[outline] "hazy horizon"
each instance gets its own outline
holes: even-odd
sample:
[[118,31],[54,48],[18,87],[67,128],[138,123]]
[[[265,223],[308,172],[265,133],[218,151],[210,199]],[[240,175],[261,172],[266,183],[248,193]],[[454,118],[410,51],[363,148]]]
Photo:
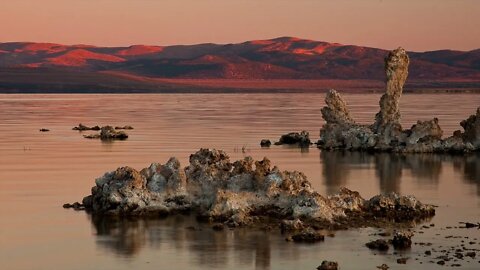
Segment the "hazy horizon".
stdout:
[[322,41],[389,49],[401,46],[411,51],[426,51],[443,49],[468,50],[480,48],[480,6],[476,0],[431,0],[417,1],[413,0],[395,1],[382,0],[290,1],[276,0],[248,1],[181,0],[177,1],[167,0],[162,1],[146,0],[131,1],[127,0],[72,1],[66,0],[21,0],[4,2],[0,14],[0,42],[45,42],[65,44],[86,44],[100,46],[128,46],[136,44],[169,46],[208,43],[228,44],[251,40],[268,39],[286,36]]

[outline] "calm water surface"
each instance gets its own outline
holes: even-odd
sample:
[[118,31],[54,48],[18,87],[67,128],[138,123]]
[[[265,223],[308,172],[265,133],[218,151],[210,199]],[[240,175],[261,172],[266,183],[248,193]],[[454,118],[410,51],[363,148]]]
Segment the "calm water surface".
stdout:
[[[162,220],[110,220],[92,217],[83,212],[62,209],[62,203],[76,201],[89,193],[95,178],[120,166],[128,165],[140,169],[154,162],[164,163],[172,156],[177,156],[186,167],[189,155],[202,147],[225,149],[234,160],[249,154],[258,160],[266,156],[282,169],[303,171],[320,194],[332,194],[344,185],[368,198],[378,193],[394,191],[403,194],[414,194],[423,201],[437,205],[437,214],[429,223],[436,225],[430,229],[416,228],[415,242],[430,242],[445,249],[463,244],[465,248],[480,248],[480,230],[453,228],[461,221],[480,222],[480,156],[411,155],[401,156],[388,154],[372,155],[356,153],[323,152],[315,148],[304,150],[287,147],[259,148],[261,138],[277,139],[281,134],[306,129],[315,140],[323,122],[320,112],[325,95],[297,94],[167,94],[161,95],[0,95],[0,252],[0,269],[293,269],[315,269],[324,259],[339,261],[342,269],[374,269],[385,262],[393,269],[435,269],[439,267],[423,256],[424,251],[433,248],[416,245],[410,250],[395,255],[392,250],[380,256],[364,247],[364,243],[378,237],[370,235],[379,231],[371,228],[337,232],[336,236],[316,245],[301,245],[284,242],[284,237],[276,233],[244,229],[215,232],[206,225],[199,225],[190,217],[172,217]],[[480,95],[466,95],[425,94],[421,95],[404,95],[401,102],[403,125],[408,128],[419,119],[424,120],[438,117],[446,136],[460,128],[459,121],[471,115],[480,104]],[[81,133],[70,129],[79,123],[90,125],[133,125],[129,140],[109,143],[84,139]],[[344,95],[355,118],[359,123],[371,123],[378,108],[379,95]],[[480,269],[480,252],[476,258],[459,261],[464,269]],[[409,257],[408,265],[398,265],[395,261],[400,256]],[[185,228],[193,224],[202,227],[202,231],[190,231]],[[51,132],[41,133],[39,128],[49,128]]]

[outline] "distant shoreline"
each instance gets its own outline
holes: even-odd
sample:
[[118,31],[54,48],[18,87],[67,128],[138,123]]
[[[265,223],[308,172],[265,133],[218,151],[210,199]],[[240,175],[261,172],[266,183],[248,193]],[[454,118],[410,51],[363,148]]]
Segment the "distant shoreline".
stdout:
[[[1,89],[0,94],[276,94],[323,94],[327,93],[327,90],[315,90],[317,91],[296,89],[289,90],[283,89],[252,89],[244,90],[236,89],[238,90],[230,89],[226,90],[218,89],[193,89],[189,90],[185,89],[173,90],[162,90],[160,91],[131,89],[133,90],[109,90],[105,89],[95,90],[47,90],[39,89],[23,90],[13,89],[5,90]],[[437,89],[424,89],[420,90],[404,90],[403,94],[480,94],[480,89],[461,89],[457,90]],[[382,94],[384,91],[376,90],[364,90],[352,91],[344,90],[346,91],[339,90],[343,93],[348,94]]]
[[[37,69],[17,70],[5,70],[0,70],[0,93],[120,93],[260,93],[324,93],[333,88],[343,93],[383,93],[385,85],[382,80],[358,80],[318,79],[305,80],[297,79],[272,79],[268,80],[254,79],[180,79],[144,77],[110,72],[67,72]],[[480,93],[480,80],[457,80],[431,81],[423,80],[407,80],[404,90],[405,93]]]

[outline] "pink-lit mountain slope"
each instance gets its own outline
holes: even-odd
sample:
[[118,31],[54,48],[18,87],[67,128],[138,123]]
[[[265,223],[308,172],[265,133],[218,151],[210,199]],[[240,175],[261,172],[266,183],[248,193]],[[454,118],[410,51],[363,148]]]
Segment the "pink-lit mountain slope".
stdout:
[[[278,80],[367,80],[380,81],[384,78],[383,59],[388,51],[381,49],[316,41],[287,37],[268,40],[258,40],[235,44],[208,44],[165,46],[155,46],[135,45],[128,47],[100,47],[84,45],[65,45],[46,43],[0,43],[0,89],[5,88],[2,84],[2,70],[21,70],[25,73],[32,72],[38,73],[49,71],[75,73],[100,73],[104,76],[117,76],[122,73],[125,80],[135,78],[136,82],[145,81],[152,83],[159,79],[200,80],[232,79],[251,80],[273,79]],[[411,61],[409,79],[418,83],[429,82],[458,82],[470,84],[480,81],[480,50],[464,51],[441,50],[428,52],[410,52]],[[9,86],[14,88],[15,82],[10,79]]]

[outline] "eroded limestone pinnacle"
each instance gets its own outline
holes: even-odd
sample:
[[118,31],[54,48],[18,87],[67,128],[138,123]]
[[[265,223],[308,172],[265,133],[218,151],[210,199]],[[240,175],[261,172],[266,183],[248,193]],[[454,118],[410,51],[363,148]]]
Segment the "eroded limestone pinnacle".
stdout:
[[403,87],[408,75],[409,58],[404,49],[399,47],[399,48],[390,52],[385,59],[386,87],[385,93],[381,98],[379,103],[380,107],[380,111],[376,115],[373,130],[377,133],[381,133],[386,131],[390,131],[397,133],[401,131],[399,102],[403,91]]

